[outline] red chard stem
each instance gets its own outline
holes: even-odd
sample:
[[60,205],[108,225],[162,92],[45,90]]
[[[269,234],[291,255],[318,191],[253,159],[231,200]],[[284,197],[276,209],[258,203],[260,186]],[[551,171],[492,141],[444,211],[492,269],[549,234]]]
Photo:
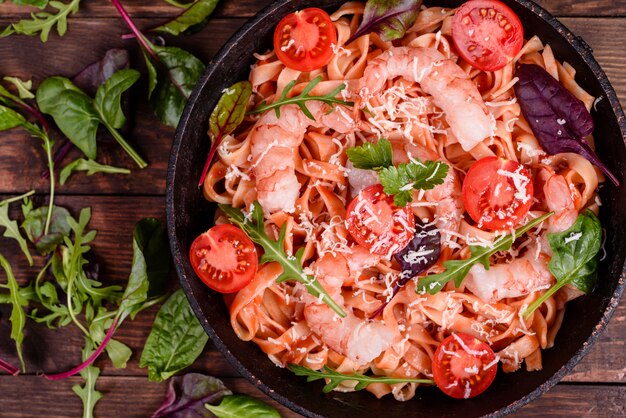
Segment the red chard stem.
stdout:
[[1,359],[0,360],[0,369],[1,369],[14,376],[18,375],[19,373],[19,369],[15,367]]

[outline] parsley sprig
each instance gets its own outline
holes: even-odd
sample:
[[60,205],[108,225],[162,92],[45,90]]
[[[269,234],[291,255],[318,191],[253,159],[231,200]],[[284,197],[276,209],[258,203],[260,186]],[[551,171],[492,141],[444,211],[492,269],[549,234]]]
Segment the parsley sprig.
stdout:
[[431,294],[437,294],[449,281],[453,280],[456,287],[460,286],[473,265],[480,263],[488,270],[490,266],[489,261],[490,256],[499,251],[506,251],[510,249],[514,241],[521,236],[537,225],[541,223],[551,216],[554,212],[550,212],[529,222],[523,226],[515,230],[515,234],[508,234],[497,239],[492,246],[469,246],[471,253],[469,258],[461,260],[450,260],[443,263],[446,270],[441,273],[427,276],[419,280],[416,291],[420,293],[427,292]]
[[399,164],[396,168],[392,162],[392,147],[388,140],[381,138],[376,144],[366,143],[361,146],[348,149],[346,153],[355,168],[364,169],[370,169],[378,171],[379,180],[386,194],[394,196],[394,204],[399,207],[403,207],[413,199],[411,193],[413,189],[428,190],[442,183],[447,175],[449,169],[448,165],[439,161],[427,161],[423,162],[413,159],[407,164]]
[[246,218],[241,210],[228,205],[222,204],[219,205],[220,209],[238,226],[249,236],[252,241],[262,246],[265,252],[261,258],[259,263],[276,262],[280,263],[283,268],[283,273],[275,280],[279,283],[289,280],[294,280],[303,284],[308,292],[312,296],[317,297],[331,308],[341,317],[345,317],[346,315],[342,308],[330,297],[320,283],[312,276],[305,274],[302,267],[302,257],[304,252],[304,248],[300,248],[294,256],[289,256],[284,249],[284,243],[286,232],[286,224],[281,228],[278,240],[274,240],[269,237],[265,231],[264,221],[262,208],[258,202],[254,202],[250,219]]
[[324,365],[323,371],[318,371],[294,364],[290,364],[288,368],[298,376],[306,376],[308,382],[324,379],[330,379],[323,389],[323,393],[328,393],[345,381],[356,381],[358,382],[354,389],[360,391],[372,383],[382,383],[386,384],[407,383],[434,384],[434,380],[428,379],[400,378],[381,376],[370,376],[358,373],[348,374],[342,374]]
[[316,85],[322,81],[322,76],[318,76],[307,84],[304,89],[299,95],[289,98],[287,96],[296,84],[296,79],[287,84],[278,100],[272,103],[263,102],[254,109],[248,112],[248,114],[255,114],[262,113],[270,109],[275,109],[277,118],[280,118],[280,107],[285,105],[296,104],[309,119],[316,120],[307,107],[305,102],[314,100],[323,102],[331,106],[335,104],[346,106],[353,106],[354,102],[345,101],[335,98],[346,87],[346,83],[342,84],[326,95],[320,96],[310,96],[309,94]]

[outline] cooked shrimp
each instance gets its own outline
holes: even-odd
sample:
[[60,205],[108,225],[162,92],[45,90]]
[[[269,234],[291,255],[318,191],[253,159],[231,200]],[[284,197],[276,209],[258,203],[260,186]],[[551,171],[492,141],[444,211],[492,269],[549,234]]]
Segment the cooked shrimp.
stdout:
[[551,167],[540,165],[535,178],[535,187],[540,186],[544,196],[544,200],[548,210],[555,213],[547,220],[548,232],[561,232],[566,230],[573,225],[578,215],[578,210],[576,202],[580,200],[580,193],[574,188],[570,186],[565,177],[556,173]]
[[420,83],[422,90],[433,97],[434,104],[442,109],[452,132],[464,150],[469,151],[486,138],[493,136],[496,127],[495,120],[488,111],[476,86],[469,77],[454,61],[447,59],[437,50],[430,48],[393,47],[389,49],[368,64],[360,81],[360,97],[367,97],[379,93],[384,87],[387,80],[400,76],[413,82]]
[[523,296],[535,291],[550,287],[554,280],[548,268],[549,257],[540,251],[536,259],[537,252],[533,248],[529,248],[528,252],[523,256],[510,261],[490,266],[487,271],[481,263],[475,264],[470,270],[464,281],[466,288],[483,300],[490,303],[496,302],[502,299]]
[[[461,185],[454,170],[451,165],[443,183],[424,193],[424,197],[426,201],[433,204],[437,227],[442,233],[442,242],[446,241],[444,237],[447,232],[458,232],[464,210]],[[415,158],[424,161],[430,160],[435,161],[440,160],[437,154],[424,147],[407,142],[401,143],[394,141],[392,142],[393,152],[393,160],[394,164],[406,163]]]
[[[346,317],[342,318],[338,317],[332,309],[310,296],[304,294],[305,300],[304,317],[311,330],[318,335],[325,344],[336,352],[361,365],[369,363],[390,347],[397,338],[396,333],[379,321],[370,321],[359,318],[350,310],[346,310]],[[373,256],[365,249],[360,250],[356,246],[353,254],[332,256],[330,252],[313,264],[315,276],[323,285],[331,297],[343,306],[343,298],[341,294],[341,288],[343,284],[351,281],[364,269],[370,267],[378,262],[377,256]]]
[[328,106],[320,102],[310,101],[307,106],[316,120],[311,120],[295,105],[282,106],[280,118],[276,117],[275,110],[270,110],[261,116],[251,132],[251,152],[253,173],[256,180],[257,198],[267,215],[282,210],[286,212],[293,212],[299,194],[300,186],[295,173],[295,154],[303,139],[308,126],[325,126],[341,133],[347,132],[354,127],[352,123],[343,117],[341,112],[332,112],[328,114]]

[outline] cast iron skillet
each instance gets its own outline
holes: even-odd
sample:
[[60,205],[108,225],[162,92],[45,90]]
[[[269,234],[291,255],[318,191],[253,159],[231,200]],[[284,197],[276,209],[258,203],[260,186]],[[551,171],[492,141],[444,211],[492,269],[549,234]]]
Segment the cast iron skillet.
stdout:
[[[624,290],[626,243],[626,188],[617,188],[607,181],[601,191],[603,204],[600,217],[607,234],[606,245],[607,257],[600,264],[598,285],[593,293],[569,303],[562,328],[557,336],[554,348],[543,351],[543,370],[536,372],[499,373],[493,385],[481,396],[469,400],[457,401],[447,397],[435,388],[419,388],[416,397],[407,403],[398,402],[389,396],[379,400],[367,392],[323,394],[321,382],[310,383],[286,370],[276,367],[255,344],[241,341],[235,335],[229,323],[229,316],[221,295],[208,290],[196,277],[188,261],[188,250],[193,239],[211,226],[215,205],[205,201],[197,184],[209,147],[207,132],[209,115],[225,88],[240,80],[247,79],[253,52],[265,51],[271,45],[272,33],[279,20],[288,13],[307,7],[323,7],[331,11],[336,9],[343,1],[277,0],[244,25],[215,56],[193,92],[178,127],[171,153],[167,182],[167,217],[169,238],[179,278],[195,312],[213,342],[239,372],[267,394],[288,407],[306,416],[406,416],[457,416],[504,415],[535,399],[559,381],[588,351],[606,325]],[[550,44],[558,58],[572,64],[577,71],[577,80],[592,96],[604,98],[597,104],[597,112],[592,112],[596,127],[594,133],[599,156],[624,184],[626,121],[615,94],[606,76],[592,56],[589,46],[538,5],[526,0],[504,0],[521,18],[528,38],[534,33]],[[451,7],[459,6],[460,1],[433,1],[429,3]]]

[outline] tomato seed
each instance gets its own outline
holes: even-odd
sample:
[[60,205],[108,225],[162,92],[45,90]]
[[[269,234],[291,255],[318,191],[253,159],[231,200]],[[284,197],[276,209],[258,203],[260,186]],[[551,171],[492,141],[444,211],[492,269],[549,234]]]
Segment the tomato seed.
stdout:
[[486,17],[487,13],[487,10],[483,8],[481,8],[480,11],[480,13],[482,17]]

